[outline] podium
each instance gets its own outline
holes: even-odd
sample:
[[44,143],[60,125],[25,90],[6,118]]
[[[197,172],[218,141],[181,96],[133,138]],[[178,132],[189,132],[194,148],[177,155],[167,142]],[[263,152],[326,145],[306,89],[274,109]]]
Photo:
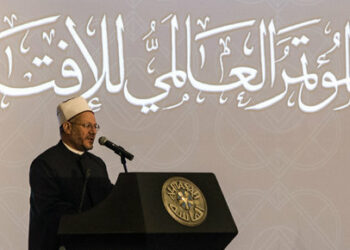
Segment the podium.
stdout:
[[[211,173],[120,173],[112,193],[101,203],[89,210],[78,214],[62,216],[58,231],[61,249],[74,250],[86,250],[145,249],[202,249],[214,250],[219,249],[224,249],[238,233],[236,226],[215,176]],[[178,209],[171,205],[168,213],[162,198],[164,191],[163,185],[170,178],[177,178],[179,177],[189,181],[199,188],[206,202],[206,218],[198,225],[186,225],[177,221],[183,217],[189,219],[181,213],[182,208]],[[187,195],[191,197],[190,191],[194,192],[191,186],[186,184],[185,186],[180,183],[178,188],[189,189]],[[169,213],[173,210],[179,214],[177,220]],[[166,192],[174,192],[169,187]],[[192,196],[196,196],[195,192]]]

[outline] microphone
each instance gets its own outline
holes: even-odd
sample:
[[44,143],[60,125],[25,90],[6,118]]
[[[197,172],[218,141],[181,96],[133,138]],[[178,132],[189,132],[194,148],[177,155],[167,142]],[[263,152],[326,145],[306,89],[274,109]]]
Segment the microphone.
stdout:
[[123,147],[119,146],[108,140],[107,139],[107,138],[103,136],[99,138],[99,144],[102,145],[103,145],[114,151],[115,153],[122,157],[124,157],[129,160],[131,161],[134,157],[134,155],[133,155],[124,149]]
[[79,209],[79,213],[82,212],[83,205],[86,193],[87,183],[89,178],[91,174],[91,170],[89,169],[88,168],[85,175],[84,186],[83,184],[83,189],[82,193],[81,198]]

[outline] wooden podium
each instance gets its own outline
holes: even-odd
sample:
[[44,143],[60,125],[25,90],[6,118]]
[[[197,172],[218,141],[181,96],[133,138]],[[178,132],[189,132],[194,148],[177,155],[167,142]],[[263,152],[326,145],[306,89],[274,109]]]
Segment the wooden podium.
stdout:
[[[80,214],[66,215],[61,218],[58,233],[62,247],[68,250],[78,250],[137,249],[192,249],[208,249],[212,250],[225,248],[238,233],[237,229],[221,190],[214,174],[210,173],[121,173],[111,194],[102,202],[93,208]],[[162,186],[170,177],[180,177],[189,180],[199,188],[205,198],[207,206],[207,213],[203,222],[195,226],[184,225],[175,220],[166,209],[162,197]]]

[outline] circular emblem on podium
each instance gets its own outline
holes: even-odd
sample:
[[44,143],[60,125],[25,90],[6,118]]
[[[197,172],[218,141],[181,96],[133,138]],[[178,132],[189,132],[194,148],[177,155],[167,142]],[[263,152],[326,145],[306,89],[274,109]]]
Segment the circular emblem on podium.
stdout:
[[189,180],[185,178],[181,177],[171,177],[163,184],[162,191],[162,197],[163,203],[167,211],[171,216],[174,219],[178,222],[183,225],[192,227],[200,225],[205,219],[207,215],[207,206],[205,198],[203,194],[199,188],[193,183]]

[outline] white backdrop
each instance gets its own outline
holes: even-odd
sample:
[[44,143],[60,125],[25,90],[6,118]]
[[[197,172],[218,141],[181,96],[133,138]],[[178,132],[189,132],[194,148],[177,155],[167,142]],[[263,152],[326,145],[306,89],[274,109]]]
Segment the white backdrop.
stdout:
[[[128,165],[130,171],[183,172],[215,172],[240,232],[227,249],[247,250],[266,249],[350,249],[350,208],[348,176],[350,120],[348,116],[350,93],[349,39],[350,35],[349,1],[307,0],[172,1],[168,0],[149,1],[141,0],[119,1],[76,0],[72,1],[29,1],[1,0],[0,17],[0,120],[1,127],[0,154],[0,249],[27,249],[29,202],[28,172],[31,161],[41,152],[58,142],[59,138],[55,109],[58,103],[73,96],[81,95],[88,99],[102,128],[99,133],[124,147],[136,156]],[[96,143],[93,152],[105,160],[111,180],[115,181],[122,168],[117,155]]]

